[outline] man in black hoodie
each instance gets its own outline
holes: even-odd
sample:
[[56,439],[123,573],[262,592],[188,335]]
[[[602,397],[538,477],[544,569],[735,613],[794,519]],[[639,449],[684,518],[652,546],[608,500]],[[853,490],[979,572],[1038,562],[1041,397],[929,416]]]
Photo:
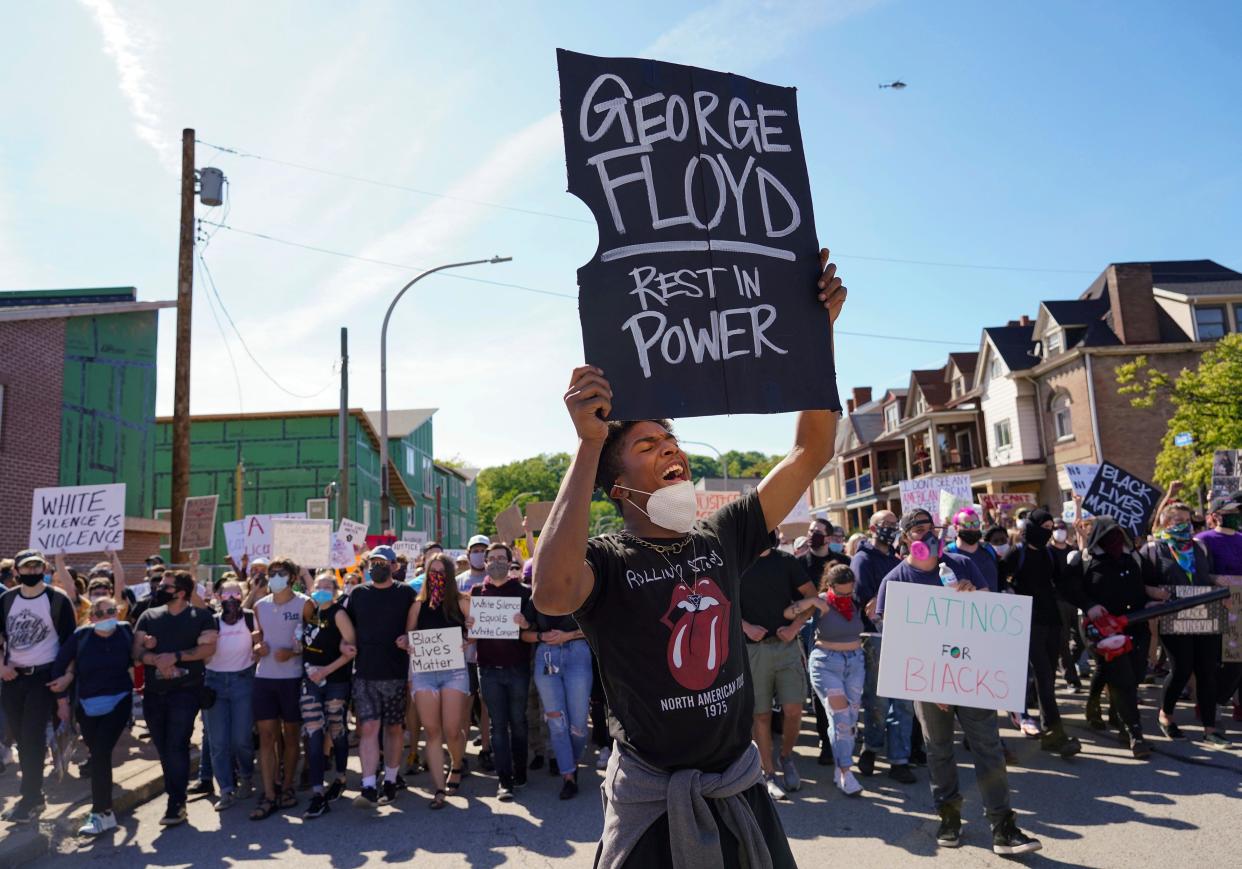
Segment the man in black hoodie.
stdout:
[[[1071,553],[1061,588],[1063,595],[1093,620],[1107,614],[1118,616],[1141,610],[1162,591],[1156,584],[1159,580],[1149,563],[1136,555],[1124,531],[1112,517],[1102,516],[1095,520],[1084,551]],[[1143,737],[1138,713],[1137,690],[1145,675],[1150,635],[1147,623],[1131,624],[1125,630],[1133,643],[1130,651],[1110,661],[1096,654],[1097,671],[1107,682],[1111,701],[1125,728],[1123,735],[1128,739],[1134,758],[1147,758],[1152,751]],[[1095,716],[1099,717],[1097,698]]]
[[1022,533],[1022,543],[1007,554],[1000,564],[1001,579],[1011,586],[1015,592],[1033,597],[1030,651],[1030,665],[1035,679],[1042,721],[1041,749],[1060,753],[1062,757],[1068,758],[1082,751],[1080,741],[1065,733],[1055,695],[1055,676],[1059,654],[1062,622],[1058,599],[1057,585],[1059,569],[1047,549],[1053,530],[1053,518],[1047,510],[1040,508],[1027,514]]

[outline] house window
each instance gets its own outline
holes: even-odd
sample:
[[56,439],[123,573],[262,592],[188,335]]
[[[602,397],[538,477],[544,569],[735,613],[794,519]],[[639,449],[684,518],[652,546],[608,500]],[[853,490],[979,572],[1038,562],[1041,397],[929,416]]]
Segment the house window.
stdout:
[[415,528],[415,507],[405,507],[405,527],[411,529]]
[[963,379],[959,376],[952,381],[952,396],[955,398],[963,394]]
[[405,444],[405,459],[406,473],[413,478],[419,471],[416,452],[410,444]]
[[1195,313],[1197,340],[1204,341],[1222,338],[1229,330],[1224,306],[1196,306]]
[[886,422],[885,427],[887,431],[894,431],[898,426],[898,408],[895,403],[888,406],[885,411]]
[[388,510],[388,522],[386,527],[380,531],[383,533],[390,530],[395,530],[397,523],[397,509],[391,505]]
[[991,379],[997,379],[1003,377],[1005,372],[1001,360],[997,357],[993,357],[991,363]]
[[1007,419],[994,423],[994,441],[997,449],[1009,448],[1012,444],[1010,421]]
[[1070,401],[1068,394],[1061,392],[1055,395],[1051,403],[1051,411],[1053,416],[1054,428],[1057,440],[1067,440],[1073,437]]
[[925,412],[926,406],[924,398],[921,392],[916,395],[915,404],[915,416]]
[[432,506],[426,505],[422,508],[423,519],[422,517],[422,526],[421,530],[428,534],[428,539],[433,539],[435,535],[434,520],[434,512]]
[[369,533],[371,521],[371,502],[367,500],[363,500],[362,504],[363,510],[363,515],[362,522],[367,528]]
[[433,494],[433,463],[431,459],[427,457],[422,457],[423,495],[429,497]]
[[1060,353],[1063,349],[1062,336],[1060,330],[1054,330],[1047,333],[1045,343],[1045,358],[1050,358]]
[[[1234,325],[1234,331],[1242,331],[1242,303],[1236,303],[1233,305]],[[2,387],[0,387],[0,398],[2,398]]]

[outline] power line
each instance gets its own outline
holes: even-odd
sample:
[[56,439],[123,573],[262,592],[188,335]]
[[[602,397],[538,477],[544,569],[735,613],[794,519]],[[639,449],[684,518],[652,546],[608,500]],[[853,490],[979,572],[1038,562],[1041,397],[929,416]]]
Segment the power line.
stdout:
[[[280,244],[342,258],[351,259],[408,271],[424,271],[424,267],[359,256],[347,253],[279,238],[269,235],[203,220],[202,222],[229,231]],[[509,283],[489,280],[445,271],[442,276],[551,296],[577,301],[577,295]],[[953,346],[963,346],[976,347],[977,343],[952,341],[858,332],[834,329],[834,334],[879,339]]]
[[228,357],[235,381],[239,405],[239,413],[244,413],[244,402],[238,370],[228,337],[220,320],[212,294],[206,294],[207,301],[221,338]]
[[[243,349],[255,365],[266,378],[281,391],[294,398],[305,399],[315,398],[327,390],[334,383],[331,379],[319,390],[313,393],[305,394],[297,393],[286,388],[270,374],[250,349],[223,302],[201,250],[198,254],[198,259],[207,278],[210,287],[226,319],[236,335]],[[335,375],[336,368],[334,362],[333,371]]]

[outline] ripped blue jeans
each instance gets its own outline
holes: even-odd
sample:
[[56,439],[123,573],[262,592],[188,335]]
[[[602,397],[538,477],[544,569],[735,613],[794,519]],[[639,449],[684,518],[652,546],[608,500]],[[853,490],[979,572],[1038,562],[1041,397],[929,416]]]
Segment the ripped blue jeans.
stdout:
[[592,656],[588,643],[584,640],[577,640],[555,646],[543,643],[537,646],[532,664],[535,683],[539,693],[552,749],[560,774],[568,774],[574,771],[584,750],[588,735],[587,723],[593,677]]
[[849,768],[853,763],[854,733],[858,721],[865,678],[865,658],[862,648],[847,652],[817,648],[812,651],[808,662],[810,681],[829,718],[829,738],[836,766],[843,769]]

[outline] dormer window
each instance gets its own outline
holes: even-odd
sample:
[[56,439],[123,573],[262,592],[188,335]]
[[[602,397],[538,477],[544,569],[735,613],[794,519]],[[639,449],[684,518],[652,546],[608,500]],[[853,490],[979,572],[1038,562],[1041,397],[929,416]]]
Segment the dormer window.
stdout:
[[926,411],[926,403],[921,392],[916,395],[914,405],[914,415],[920,415]]
[[885,412],[885,427],[886,431],[894,431],[897,429],[899,420],[898,405],[894,403],[886,407]]
[[1229,331],[1229,327],[1224,306],[1195,306],[1196,340],[1202,341],[1215,340],[1222,338]]
[[1063,348],[1062,334],[1059,329],[1053,329],[1046,334],[1045,341],[1045,358],[1050,358],[1062,352]]
[[952,384],[952,397],[956,398],[962,395],[964,391],[963,378],[959,376],[953,379]]
[[1003,365],[999,357],[994,357],[991,359],[990,372],[990,379],[998,379],[1004,376],[1005,373]]

